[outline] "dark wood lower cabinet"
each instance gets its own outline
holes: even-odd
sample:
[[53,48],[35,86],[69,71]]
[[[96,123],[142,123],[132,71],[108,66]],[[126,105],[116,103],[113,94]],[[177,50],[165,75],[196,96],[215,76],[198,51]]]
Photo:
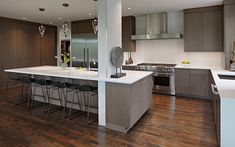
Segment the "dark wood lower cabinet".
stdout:
[[57,40],[57,27],[45,25],[46,29],[44,37],[41,39],[38,29],[39,23],[28,22],[12,19],[0,17],[0,56],[1,54],[0,63],[1,61],[0,68],[0,89],[3,89],[6,85],[7,74],[3,72],[5,69],[25,67],[33,66],[48,65],[56,65],[56,61],[55,56],[56,56]]

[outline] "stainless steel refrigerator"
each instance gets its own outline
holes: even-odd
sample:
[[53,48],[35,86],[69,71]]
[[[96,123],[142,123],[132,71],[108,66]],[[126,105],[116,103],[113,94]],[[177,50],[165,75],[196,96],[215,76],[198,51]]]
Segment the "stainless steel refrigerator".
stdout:
[[98,68],[98,44],[97,35],[95,34],[73,34],[72,37],[71,46],[72,64],[73,67],[77,67],[92,68]]

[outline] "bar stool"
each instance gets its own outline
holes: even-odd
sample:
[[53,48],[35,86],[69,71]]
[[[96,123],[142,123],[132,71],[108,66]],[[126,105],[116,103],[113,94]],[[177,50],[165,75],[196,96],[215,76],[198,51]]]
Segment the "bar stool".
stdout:
[[[43,104],[43,108],[43,112],[47,112],[45,110],[46,104],[48,100],[47,100],[49,96],[49,91],[51,87],[50,88],[51,82],[51,81],[46,79],[46,76],[37,75],[33,75],[33,80],[34,80],[32,84],[32,95],[28,100],[28,106],[29,108],[30,101],[31,99],[31,104],[30,108],[32,109],[37,108],[41,106],[42,106],[42,105],[38,105],[33,107],[35,99],[35,96],[42,98]],[[42,94],[38,94],[38,92],[36,95],[36,91],[37,89],[41,89]]]
[[[67,87],[67,92],[65,93],[72,92],[73,92],[73,95],[72,100],[68,100],[66,96],[65,103],[65,109],[67,108],[68,104],[71,104],[69,111],[69,114],[68,119],[70,119],[72,114],[72,110],[74,105],[78,105],[79,107],[79,111],[82,111],[82,106],[84,107],[84,111],[87,112],[87,121],[89,125],[89,119],[91,104],[91,98],[96,95],[97,95],[97,90],[98,90],[97,86],[91,86],[89,83],[89,81],[79,80],[74,79],[73,78],[72,83],[66,83]],[[83,104],[81,100],[83,98]],[[79,94],[81,93],[82,95]],[[76,101],[75,99],[76,97]]]
[[[10,103],[15,103],[13,104],[17,105],[17,101],[19,98],[19,86],[23,86],[20,84],[22,84],[20,78],[20,74],[16,73],[8,73],[7,78],[7,83],[5,93],[5,97],[6,101]],[[16,87],[16,95],[14,96],[10,96],[8,95],[8,91],[10,87]],[[14,102],[10,101],[8,101],[8,98],[14,98],[15,100]]]
[[[70,106],[69,112],[68,119],[71,119],[72,114],[72,110],[74,107],[72,106],[77,105],[78,105],[79,109],[80,112],[83,109],[81,108],[82,102],[81,104],[80,100],[79,91],[80,93],[79,86],[80,88],[79,80],[73,79],[67,79],[66,86],[67,89],[66,92],[65,106],[64,113],[64,115],[67,108],[68,104],[72,104]],[[72,95],[72,100],[68,100],[68,93],[72,93],[73,97]],[[76,102],[75,99],[75,95],[76,97]],[[68,82],[69,81],[71,82]]]
[[[64,100],[65,102],[66,96],[65,92],[67,87],[66,88],[65,78],[55,77],[51,77],[51,85],[49,86],[52,86],[51,91],[51,93],[48,100],[49,105],[48,112],[49,114],[52,113],[57,112],[55,111],[60,110],[57,108],[60,108],[62,107],[64,110],[65,108],[63,104]],[[51,109],[53,101],[56,101],[60,103],[60,106],[56,107],[53,112],[51,112]],[[54,91],[57,91],[58,95],[58,97],[54,96],[53,95]],[[64,112],[63,115],[64,117]],[[64,111],[65,113],[65,110]]]
[[80,84],[79,89],[83,94],[85,104],[85,108],[87,112],[87,121],[89,125],[90,121],[89,123],[90,112],[91,104],[91,100],[93,97],[98,95],[98,88],[97,86],[93,86],[89,84],[85,85],[81,85]]
[[[27,99],[29,100],[31,98],[32,94],[32,83],[34,83],[34,78],[33,80],[32,75],[28,74],[21,74],[20,77],[21,87],[22,85],[21,97],[25,97],[23,96],[24,94],[24,87],[26,90],[25,89],[26,93],[25,99],[27,100]],[[16,105],[17,103],[17,99],[15,103]],[[29,103],[28,106],[29,108]]]

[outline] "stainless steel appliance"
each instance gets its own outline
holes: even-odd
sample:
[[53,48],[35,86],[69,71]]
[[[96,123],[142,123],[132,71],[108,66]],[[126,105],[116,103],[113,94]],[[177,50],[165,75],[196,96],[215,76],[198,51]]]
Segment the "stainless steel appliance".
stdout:
[[71,46],[72,64],[73,67],[83,67],[88,69],[91,68],[98,68],[98,44],[97,35],[95,34],[73,34],[72,37]]
[[153,88],[153,92],[157,93],[161,93],[166,94],[175,95],[175,72],[174,67],[177,65],[173,64],[159,64],[147,63],[137,64],[136,70],[149,71],[153,71],[153,79],[154,83]]

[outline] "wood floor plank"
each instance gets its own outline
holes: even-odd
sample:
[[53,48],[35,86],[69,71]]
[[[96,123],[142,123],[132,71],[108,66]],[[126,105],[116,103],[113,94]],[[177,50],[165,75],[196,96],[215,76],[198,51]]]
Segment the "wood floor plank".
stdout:
[[[119,133],[99,126],[95,123],[88,126],[86,123],[86,119],[85,115],[80,116],[72,120],[66,120],[61,117],[62,112],[57,112],[50,115],[43,113],[40,108],[32,110],[27,109],[25,105],[21,105],[15,106],[6,102],[4,97],[1,98],[0,103],[0,146],[35,146],[55,147],[72,146],[84,147],[89,146],[108,147],[119,147],[126,146],[130,147],[134,146],[159,147],[184,147],[205,146],[216,147],[217,145],[215,127],[213,120],[211,102],[207,100],[202,100],[161,95],[153,95],[153,100],[152,107],[127,134]],[[93,113],[92,118],[97,118]]]

